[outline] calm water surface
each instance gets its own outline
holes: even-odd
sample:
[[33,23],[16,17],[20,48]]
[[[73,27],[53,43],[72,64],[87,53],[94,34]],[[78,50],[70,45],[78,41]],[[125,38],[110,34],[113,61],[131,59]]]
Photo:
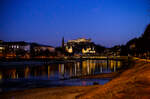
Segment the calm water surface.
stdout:
[[78,61],[63,63],[55,63],[49,64],[39,65],[35,63],[34,65],[29,63],[29,65],[17,65],[13,66],[9,65],[10,66],[4,66],[0,68],[0,87],[1,87],[0,91],[14,90],[30,88],[41,87],[50,86],[48,87],[63,86],[78,86],[89,85],[93,85],[93,82],[96,82],[100,84],[104,84],[110,80],[112,80],[110,78],[100,79],[73,79],[73,77],[75,77],[87,75],[91,75],[103,73],[108,73],[115,72],[119,70],[124,66],[125,66],[123,62],[119,61],[111,60],[87,60],[83,61]]

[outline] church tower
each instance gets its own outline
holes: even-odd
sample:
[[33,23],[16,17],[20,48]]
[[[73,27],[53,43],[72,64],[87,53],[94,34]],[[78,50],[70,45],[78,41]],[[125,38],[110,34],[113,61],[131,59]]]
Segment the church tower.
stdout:
[[62,39],[62,48],[64,48],[64,36]]

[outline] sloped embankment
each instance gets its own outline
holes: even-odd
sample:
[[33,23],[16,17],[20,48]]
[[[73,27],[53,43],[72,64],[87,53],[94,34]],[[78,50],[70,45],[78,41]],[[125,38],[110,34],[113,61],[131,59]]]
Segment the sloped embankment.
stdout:
[[135,63],[132,68],[129,69],[124,72],[118,77],[114,79],[106,84],[97,88],[96,89],[86,93],[80,95],[75,98],[80,99],[150,99],[150,63],[148,63],[145,61],[138,59],[140,60],[136,60]]

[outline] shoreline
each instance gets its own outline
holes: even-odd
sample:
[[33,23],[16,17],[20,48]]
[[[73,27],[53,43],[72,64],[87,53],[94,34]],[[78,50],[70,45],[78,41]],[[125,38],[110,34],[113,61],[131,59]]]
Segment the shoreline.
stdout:
[[15,62],[24,61],[29,61],[27,62],[32,61],[39,61],[43,62],[48,61],[59,61],[74,60],[78,61],[83,60],[87,60],[87,59],[91,60],[89,59],[94,60],[108,60],[106,59],[111,60],[125,60],[126,58],[126,60],[130,58],[129,56],[83,56],[79,57],[71,56],[65,56],[63,57],[59,57],[55,58],[57,57],[49,58],[28,58],[30,59],[26,58],[0,58],[0,62],[10,62],[17,61]]
[[[74,87],[81,86],[86,86],[99,85],[103,85],[102,82],[94,81],[90,81],[94,83],[87,85],[70,85],[60,84],[56,85],[51,82],[55,82],[54,81],[48,80],[32,80],[28,79],[20,80],[22,81],[15,79],[17,80],[8,80],[2,81],[1,85],[3,86],[10,86],[10,88],[6,88],[4,87],[4,90],[2,86],[2,90],[1,88],[0,93],[4,93],[16,91],[27,90],[39,88],[46,88],[61,87],[71,87],[76,86]],[[68,82],[69,84],[69,81],[83,81],[96,79],[99,80],[97,79],[102,80],[108,80],[108,82],[119,75],[121,73],[119,72],[114,72],[112,73],[107,73],[92,75],[88,75],[84,76],[74,77],[63,79],[57,80],[56,83],[62,82],[66,83],[64,82]],[[11,88],[11,86],[12,86],[15,85],[16,87],[14,88],[16,89]],[[18,84],[21,87],[18,87],[16,86]],[[53,84],[48,84],[48,83],[52,83]],[[25,89],[24,86],[27,86]],[[37,85],[34,85],[35,84]]]
[[[18,91],[16,91],[4,93],[2,94],[1,92],[0,97],[2,99],[12,99],[10,98],[19,99],[38,99],[36,98],[43,99],[75,99],[75,97],[86,92],[90,92],[91,90],[95,90],[94,89],[99,87],[101,85],[94,85],[90,86],[70,86],[62,87],[46,88],[37,88],[24,90]],[[42,98],[41,96],[42,94]]]

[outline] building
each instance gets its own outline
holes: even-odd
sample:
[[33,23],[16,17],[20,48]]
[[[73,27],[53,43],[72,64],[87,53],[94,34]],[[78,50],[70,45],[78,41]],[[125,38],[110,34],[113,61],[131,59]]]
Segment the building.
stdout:
[[30,53],[30,49],[31,47],[30,43],[24,42],[25,41],[21,41],[17,42],[3,42],[3,44],[5,47],[7,51],[11,52],[15,52],[19,50],[23,50],[29,53]]
[[3,57],[4,56],[4,52],[5,48],[3,44],[3,42],[4,41],[0,40],[0,57]]
[[30,43],[25,42],[23,41],[19,41],[17,42],[3,42],[2,45],[4,46],[5,50],[4,49],[5,57],[8,58],[12,58],[16,57],[29,58],[30,56],[30,54],[29,56],[31,47]]
[[30,53],[31,57],[38,58],[48,58],[52,56],[54,56],[55,52],[54,54],[55,50],[55,48],[51,46],[34,43],[31,43],[31,49]]
[[51,46],[38,44],[36,43],[32,43],[32,46],[33,50],[37,52],[38,51],[44,51],[48,50],[50,52],[55,52],[55,48]]
[[95,49],[95,45],[92,41],[91,43],[91,39],[79,38],[75,40],[70,40],[66,43],[64,44],[65,48],[65,49],[68,53],[81,54],[95,54],[96,53]]
[[[20,58],[28,58],[36,56],[44,55],[46,56],[47,54],[50,55],[49,53],[51,53],[55,52],[55,48],[51,46],[38,44],[36,43],[30,43],[22,41],[18,41],[20,42],[4,42],[0,43],[0,56],[4,56],[4,57],[9,58],[17,58],[15,57]],[[3,55],[5,54],[5,56]]]
[[79,38],[75,40],[69,40],[68,43],[91,43],[91,39]]

